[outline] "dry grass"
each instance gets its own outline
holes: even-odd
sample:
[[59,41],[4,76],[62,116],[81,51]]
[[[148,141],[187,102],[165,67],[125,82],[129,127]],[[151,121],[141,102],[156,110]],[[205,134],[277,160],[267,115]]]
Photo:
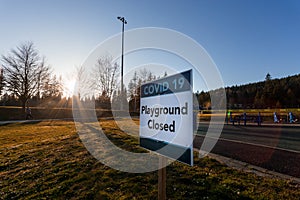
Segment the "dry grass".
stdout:
[[[91,156],[82,144],[77,134],[73,123],[65,121],[57,121],[53,122],[43,122],[35,124],[13,124],[0,127],[0,199],[7,199],[132,199],[157,199],[157,172],[141,174],[131,174],[117,171],[103,165]],[[190,167],[176,162],[167,167],[167,195],[169,199],[298,199],[300,195],[299,186],[285,181],[258,177],[252,174],[243,173],[229,168],[213,160],[207,158],[201,159],[195,158],[195,167]],[[137,138],[130,137],[118,129],[114,121],[106,120],[101,123],[108,137],[116,144],[121,144],[123,148],[138,152],[143,151],[138,146]]]

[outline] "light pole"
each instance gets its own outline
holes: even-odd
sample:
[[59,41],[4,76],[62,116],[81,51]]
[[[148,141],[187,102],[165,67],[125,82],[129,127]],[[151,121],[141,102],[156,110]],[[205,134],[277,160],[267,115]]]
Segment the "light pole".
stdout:
[[[127,22],[124,17],[122,17],[118,16],[117,19],[119,19],[122,23],[122,48],[121,63],[121,100],[123,101],[123,64],[124,60],[123,62],[124,58],[124,25],[128,23]],[[122,109],[123,107],[123,103],[122,101],[121,104],[121,110],[124,110]]]

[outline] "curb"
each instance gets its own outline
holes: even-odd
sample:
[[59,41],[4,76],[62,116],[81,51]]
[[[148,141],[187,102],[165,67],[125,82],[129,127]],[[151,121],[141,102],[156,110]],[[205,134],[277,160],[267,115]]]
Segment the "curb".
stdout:
[[300,184],[300,178],[295,177],[280,173],[263,168],[253,165],[240,161],[230,158],[215,154],[211,153],[208,153],[208,157],[216,160],[221,163],[226,165],[229,167],[242,171],[242,172],[253,173],[259,176],[263,177],[267,177],[271,178],[287,180],[295,183]]
[[26,120],[16,120],[4,121],[0,121],[0,127],[1,125],[16,124],[20,124],[33,123],[37,122],[35,123],[46,121],[56,121],[65,120],[70,121],[68,120],[73,120],[73,118],[64,118],[60,119],[42,119]]
[[220,122],[213,122],[201,120],[201,121],[197,123],[202,124],[223,124],[224,126],[228,126],[243,127],[300,127],[300,123],[274,123],[270,122],[260,123],[262,124],[258,126],[258,124],[256,123],[251,122],[247,122],[247,125],[245,126],[241,121],[240,125],[237,123],[236,123],[233,125],[232,123]]

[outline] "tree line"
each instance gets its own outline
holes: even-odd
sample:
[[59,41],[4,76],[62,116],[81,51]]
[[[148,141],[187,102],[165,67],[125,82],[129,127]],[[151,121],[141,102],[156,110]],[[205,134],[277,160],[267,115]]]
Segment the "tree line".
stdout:
[[[62,77],[57,77],[50,66],[45,63],[45,57],[40,56],[32,42],[27,42],[12,50],[6,55],[2,55],[0,70],[0,105],[17,106],[22,106],[24,112],[26,105],[48,107],[59,107],[72,108],[72,98],[75,97],[86,103],[95,102],[95,108],[112,109],[120,109],[120,105],[127,104],[131,111],[138,111],[140,106],[140,88],[143,83],[160,78],[160,76],[156,76],[149,70],[145,68],[134,72],[133,76],[130,80],[128,86],[123,88],[124,93],[121,94],[120,84],[118,84],[120,67],[110,56],[104,56],[99,58],[90,72],[82,66],[76,68],[74,76],[76,80],[77,86],[73,95],[68,97],[63,95],[65,88]],[[227,105],[228,109],[244,108],[291,108],[300,107],[300,74],[279,79],[272,79],[271,75],[267,74],[264,81],[237,86],[226,87]],[[210,94],[214,93],[217,96],[221,89],[205,92],[203,91],[194,93],[201,108],[209,109],[213,107],[210,100]],[[167,76],[166,71],[162,76]]]
[[[280,108],[300,108],[300,74],[283,78],[277,79],[273,79],[269,73],[266,76],[264,81],[237,86],[226,87],[225,89],[227,98],[227,107],[230,109],[257,109]],[[196,93],[199,103],[202,107],[207,109],[211,108],[210,97],[210,92],[215,93],[219,90],[212,90],[214,91],[204,92],[204,91]]]
[[157,78],[151,71],[144,69],[135,72],[127,88],[123,87],[124,93],[122,94],[118,83],[120,67],[117,63],[113,61],[112,57],[108,55],[100,57],[90,72],[82,66],[77,67],[73,75],[76,81],[76,85],[73,96],[63,96],[65,88],[62,77],[57,77],[53,72],[52,68],[45,62],[45,57],[40,56],[38,51],[32,42],[25,42],[9,52],[7,55],[2,55],[0,69],[0,105],[13,106],[21,106],[24,113],[26,106],[38,106],[51,108],[54,107],[72,108],[72,99],[76,98],[82,102],[87,104],[94,101],[96,108],[111,109],[113,104],[115,109],[119,109],[120,104],[129,104],[129,108],[135,111],[139,109],[139,89],[142,83],[153,80]]

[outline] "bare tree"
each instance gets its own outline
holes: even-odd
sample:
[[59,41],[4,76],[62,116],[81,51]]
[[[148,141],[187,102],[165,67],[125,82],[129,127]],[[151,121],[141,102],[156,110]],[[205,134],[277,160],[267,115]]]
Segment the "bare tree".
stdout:
[[[129,97],[137,95],[139,92],[140,87],[142,83],[144,83],[148,81],[152,81],[158,79],[159,77],[159,76],[157,77],[149,70],[145,68],[144,68],[138,71],[135,71],[133,77],[130,81],[128,85],[128,93]],[[165,73],[166,75],[166,72]]]
[[139,73],[139,77],[142,81],[144,83],[148,81],[151,81],[156,79],[159,78],[155,76],[152,71],[145,68],[144,68],[142,69],[141,69]]
[[44,90],[48,83],[47,81],[50,79],[51,75],[50,68],[46,69],[48,67],[44,64],[45,62],[43,57],[42,63],[43,62],[39,67],[40,69],[36,70],[39,72],[36,75],[37,87],[36,91],[36,95],[38,98],[39,99],[44,91]]
[[45,64],[44,59],[40,57],[32,42],[28,42],[23,44],[22,44],[15,49],[11,50],[10,54],[6,56],[2,56],[3,65],[4,71],[5,82],[7,90],[17,96],[20,101],[21,101],[23,110],[25,113],[25,107],[28,100],[33,96],[37,94],[43,82],[50,73],[50,67]]
[[[129,105],[131,110],[136,111],[137,111],[140,105],[140,88],[142,84],[146,82],[155,80],[159,78],[159,76],[157,77],[149,70],[148,70],[145,68],[144,68],[138,71],[135,71],[133,77],[130,81],[128,85]],[[166,75],[166,72],[165,73]]]
[[116,88],[117,90],[117,86],[116,84],[119,70],[119,66],[117,63],[113,63],[112,61],[112,57],[108,56],[100,58],[99,58],[95,67],[93,71],[93,84],[96,88],[95,89],[99,92],[100,96],[105,94],[108,98],[111,98],[113,93]]
[[137,71],[135,71],[133,76],[128,85],[128,93],[130,97],[131,98],[137,94],[138,84],[138,79],[139,81]]
[[75,95],[78,99],[79,100],[83,100],[83,99],[91,96],[92,94],[92,90],[90,86],[91,85],[90,82],[88,74],[86,69],[82,66],[78,67],[76,67],[75,74],[75,79],[76,83],[74,93],[74,97]]
[[45,81],[46,84],[43,84],[43,88],[39,89],[41,90],[42,98],[53,98],[61,97],[62,95],[63,87],[62,83],[62,79],[60,76],[58,79],[56,75],[55,75],[51,77],[49,76]]

